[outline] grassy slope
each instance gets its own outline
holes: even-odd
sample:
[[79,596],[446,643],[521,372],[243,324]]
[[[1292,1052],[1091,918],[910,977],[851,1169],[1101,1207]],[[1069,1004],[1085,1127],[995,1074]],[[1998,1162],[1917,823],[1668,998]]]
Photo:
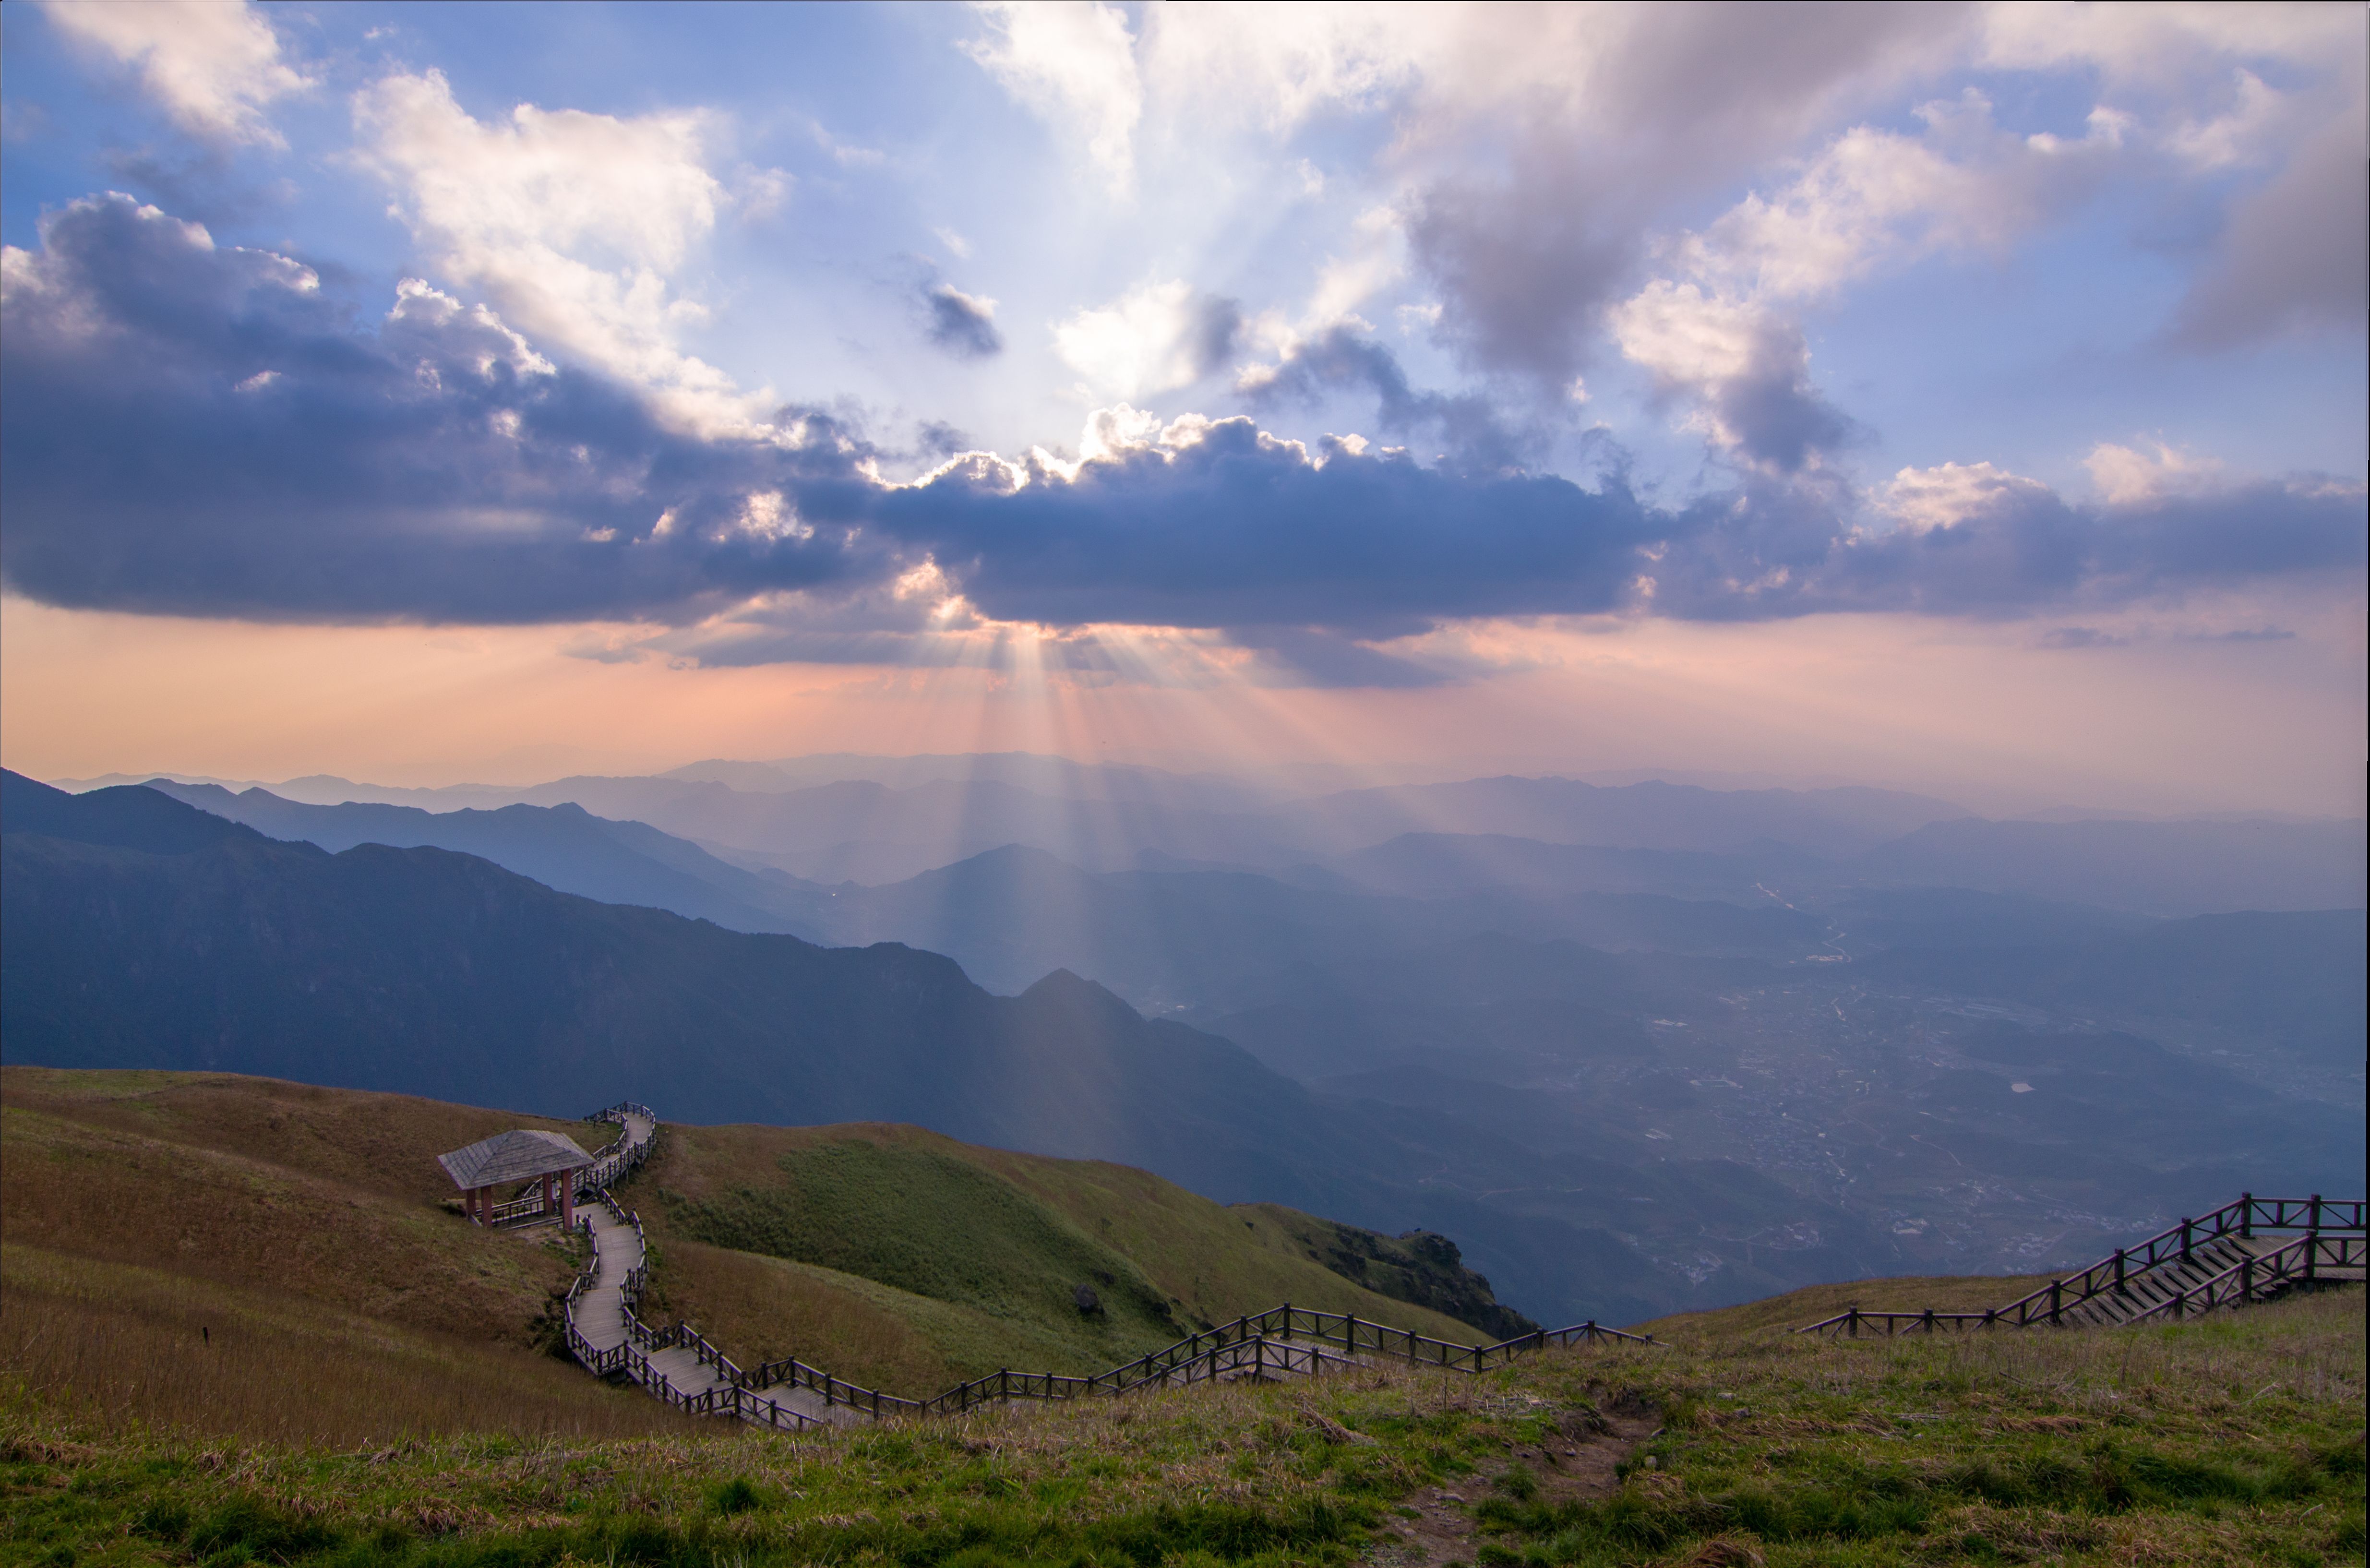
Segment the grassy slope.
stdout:
[[[1221,1206],[1140,1170],[1101,1162],[1063,1160],[970,1146],[911,1126],[865,1124],[819,1128],[668,1127],[656,1156],[629,1191],[659,1250],[659,1308],[685,1316],[745,1361],[794,1353],[851,1378],[905,1394],[926,1393],[1000,1366],[1091,1373],[1171,1342],[1191,1329],[1283,1302],[1359,1314],[1465,1343],[1482,1336],[1453,1319],[1370,1293],[1302,1256],[1274,1213]],[[1096,1290],[1105,1310],[1092,1319],[1076,1311],[1072,1290],[1082,1283]],[[824,1296],[828,1270],[842,1287]],[[871,1288],[846,1288],[850,1274]]]
[[141,1073],[87,1074],[0,1068],[0,1212],[7,1245],[0,1254],[0,1364],[68,1401],[90,1401],[210,1431],[367,1439],[414,1432],[466,1430],[604,1435],[669,1428],[673,1418],[533,1349],[535,1319],[572,1273],[569,1258],[550,1241],[477,1231],[439,1209],[433,1154],[519,1122],[499,1113],[243,1078]]
[[[1405,1536],[1452,1511],[1467,1524],[1459,1554],[1482,1563],[1847,1565],[1851,1568],[2045,1562],[2076,1564],[2309,1564],[2362,1560],[2363,1293],[2354,1288],[2163,1328],[1833,1342],[1762,1330],[1684,1332],[1673,1347],[1547,1352],[1480,1379],[1394,1368],[1269,1388],[1232,1387],[1003,1411],[805,1439],[711,1428],[657,1439],[560,1444],[455,1439],[349,1455],[265,1445],[224,1454],[177,1441],[111,1434],[0,1383],[0,1558],[82,1567],[258,1559],[356,1568],[660,1562],[689,1568],[768,1568],[798,1562],[1214,1564],[1422,1561]],[[1590,1430],[1627,1412],[1644,1438],[1615,1470],[1589,1461]]]
[[[857,1382],[922,1395],[999,1366],[1092,1372],[1172,1341],[1190,1326],[1290,1300],[1403,1324],[1461,1342],[1477,1337],[1452,1320],[1376,1297],[1283,1250],[1270,1223],[1247,1227],[1237,1214],[1137,1170],[978,1148],[906,1126],[800,1129],[668,1127],[657,1160],[625,1193],[644,1213],[658,1248],[653,1318],[688,1317],[746,1363],[794,1353]],[[539,1317],[572,1266],[562,1251],[530,1235],[486,1235],[442,1208],[452,1191],[433,1156],[511,1126],[543,1126],[595,1144],[605,1129],[421,1100],[227,1075],[64,1071],[0,1067],[0,1217],[6,1218],[10,1299],[30,1305],[35,1255],[54,1276],[71,1262],[155,1270],[228,1292],[259,1324],[284,1297],[397,1330],[440,1336],[484,1355],[525,1359],[548,1392],[581,1375],[527,1355]],[[1085,1282],[1107,1303],[1100,1318],[1081,1318],[1070,1292]],[[512,1424],[523,1432],[585,1416],[530,1411]],[[141,1341],[170,1343],[183,1320],[167,1312]],[[157,1412],[199,1408],[150,1385]],[[622,1396],[609,1401],[647,1425],[660,1418]],[[515,1370],[471,1375],[490,1385],[516,1381]],[[772,1246],[790,1260],[715,1244]]]

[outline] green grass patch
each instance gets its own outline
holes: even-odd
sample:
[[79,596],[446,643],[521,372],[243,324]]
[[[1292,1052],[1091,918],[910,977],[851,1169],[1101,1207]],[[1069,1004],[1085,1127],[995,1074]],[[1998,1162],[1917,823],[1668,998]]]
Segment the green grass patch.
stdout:
[[[804,1564],[1176,1566],[1399,1563],[1419,1504],[1444,1487],[1464,1499],[1470,1563],[1586,1566],[1766,1562],[1770,1568],[1932,1568],[1936,1564],[2313,1564],[2360,1562],[2363,1549],[2363,1298],[2356,1289],[2170,1327],[1831,1343],[1771,1332],[1668,1348],[1552,1351],[1482,1378],[1384,1367],[1281,1387],[1194,1389],[799,1437],[707,1427],[674,1435],[597,1441],[458,1437],[361,1450],[219,1444],[93,1427],[15,1383],[0,1383],[0,1561],[96,1567],[575,1568],[584,1564],[770,1568]],[[1641,1437],[1616,1480],[1590,1491],[1573,1457],[1609,1420]]]
[[[1166,1297],[1128,1257],[1089,1237],[1064,1217],[989,1170],[937,1151],[857,1139],[788,1152],[778,1159],[781,1182],[693,1198],[662,1192],[672,1230],[711,1245],[811,1264],[975,1310],[1028,1331],[1030,1346],[1058,1356],[1057,1364],[1027,1369],[1091,1373],[1183,1337]],[[1095,1309],[1082,1312],[1076,1294],[1081,1286],[1093,1293]]]

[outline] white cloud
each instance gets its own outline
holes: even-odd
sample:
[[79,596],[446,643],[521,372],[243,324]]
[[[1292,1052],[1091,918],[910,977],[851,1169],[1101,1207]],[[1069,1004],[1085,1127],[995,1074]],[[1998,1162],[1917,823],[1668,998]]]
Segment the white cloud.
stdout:
[[679,331],[706,318],[701,306],[673,292],[669,277],[711,233],[727,193],[702,161],[704,121],[697,114],[662,112],[629,119],[520,104],[505,121],[477,121],[458,105],[441,72],[392,75],[355,97],[362,159],[384,175],[402,196],[397,207],[448,280],[482,289],[520,329],[650,391],[659,409],[689,427],[711,431],[748,428],[765,394],[743,395],[724,373],[681,350]]
[[1741,377],[1753,366],[1764,315],[1755,306],[1708,294],[1696,283],[1657,280],[1609,313],[1608,321],[1616,341],[1628,358],[1651,371],[1664,385],[1699,386]]
[[67,35],[135,70],[146,89],[188,132],[212,140],[281,147],[286,143],[262,112],[270,102],[315,85],[282,59],[278,37],[262,13],[240,0],[51,0],[43,13]]
[[2054,494],[2044,483],[2000,468],[1986,461],[1967,465],[1946,463],[1933,467],[1903,467],[1876,498],[1881,509],[1902,527],[1918,533],[1952,527],[2017,502],[2047,501]]
[[1061,359],[1100,392],[1125,398],[1176,389],[1196,380],[1208,370],[1205,317],[1199,295],[1182,281],[1150,281],[1107,306],[1081,310],[1053,328],[1054,347]]
[[757,223],[776,215],[786,206],[796,182],[794,177],[779,167],[763,167],[743,164],[736,169],[731,190],[731,201],[744,220]]
[[2125,124],[2112,112],[2094,112],[2084,137],[2018,136],[1995,125],[1990,101],[1971,87],[1958,98],[1922,105],[1917,135],[1858,125],[1835,136],[1770,191],[1753,191],[1700,232],[1683,235],[1661,247],[1667,271],[1608,311],[1605,319],[1622,353],[1651,373],[1659,386],[1692,399],[1685,421],[1727,449],[1748,446],[1742,415],[1769,416],[1781,398],[1801,418],[1814,419],[1807,354],[1794,311],[1877,271],[1937,252],[2004,249],[2103,179],[2120,152]]
[[2363,29],[2359,7],[2319,4],[2174,5],[2084,4],[2015,0],[1985,7],[1981,23],[1979,58],[1985,66],[2028,70],[2094,65],[2111,82],[2163,82],[2201,69],[2217,71],[2226,59],[2260,59],[2307,66],[2326,63],[2338,50],[2358,51]]
[[988,22],[992,36],[965,45],[966,50],[1014,97],[1050,123],[1078,137],[1113,190],[1125,191],[1133,186],[1134,168],[1133,136],[1143,111],[1143,94],[1134,54],[1134,42],[1122,12],[1099,0],[977,0],[975,7]]
[[2164,444],[2156,444],[2153,453],[2101,442],[2084,461],[2102,499],[2111,505],[2140,504],[2173,497],[2211,492],[2222,484],[2225,466],[2217,459],[2192,457]]

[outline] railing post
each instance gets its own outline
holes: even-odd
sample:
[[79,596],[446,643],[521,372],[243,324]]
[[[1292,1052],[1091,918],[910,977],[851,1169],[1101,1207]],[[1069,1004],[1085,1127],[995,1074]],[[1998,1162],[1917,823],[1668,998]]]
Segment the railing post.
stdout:
[[2192,1219],[2184,1216],[2180,1225],[2180,1260],[2185,1263],[2192,1262]]
[[2113,1260],[2115,1289],[2119,1295],[2126,1293],[2126,1250],[2119,1246],[2115,1251]]
[[2243,1193],[2239,1201],[2240,1219],[2239,1234],[2242,1239],[2252,1239],[2253,1198],[2250,1193]]
[[2062,1294],[2063,1280],[2054,1280],[2050,1287],[2050,1320],[2054,1326],[2061,1322]]
[[2241,1301],[2252,1301],[2254,1291],[2253,1281],[2255,1259],[2250,1255],[2242,1262],[2240,1270]]
[[2315,1193],[2309,1196],[2308,1230],[2316,1236],[2321,1225],[2323,1200],[2320,1194]]

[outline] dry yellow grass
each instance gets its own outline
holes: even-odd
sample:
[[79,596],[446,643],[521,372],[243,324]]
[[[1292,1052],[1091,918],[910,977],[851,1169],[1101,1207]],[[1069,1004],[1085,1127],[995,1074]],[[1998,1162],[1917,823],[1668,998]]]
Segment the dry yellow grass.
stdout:
[[554,1126],[595,1144],[602,1130],[396,1096],[370,1095],[223,1075],[79,1073],[0,1068],[0,1214],[7,1245],[0,1256],[0,1368],[53,1400],[123,1421],[293,1441],[362,1441],[439,1430],[618,1435],[672,1426],[677,1419],[639,1393],[604,1388],[570,1365],[535,1353],[537,1323],[574,1270],[555,1232],[486,1232],[441,1206],[451,1188],[433,1156],[514,1124]]
[[339,1447],[444,1435],[499,1433],[523,1437],[610,1438],[683,1430],[693,1424],[636,1389],[611,1388],[570,1364],[520,1349],[408,1329],[308,1301],[138,1266],[93,1261],[11,1243],[0,1246],[0,1371],[30,1397],[105,1432],[144,1426],[242,1441]]
[[552,1290],[564,1288],[573,1270],[563,1254],[530,1235],[489,1233],[428,1204],[346,1184],[245,1156],[79,1122],[12,1103],[0,1109],[0,1179],[9,1240],[101,1261],[154,1267],[227,1285],[259,1286],[408,1326],[524,1344]]

